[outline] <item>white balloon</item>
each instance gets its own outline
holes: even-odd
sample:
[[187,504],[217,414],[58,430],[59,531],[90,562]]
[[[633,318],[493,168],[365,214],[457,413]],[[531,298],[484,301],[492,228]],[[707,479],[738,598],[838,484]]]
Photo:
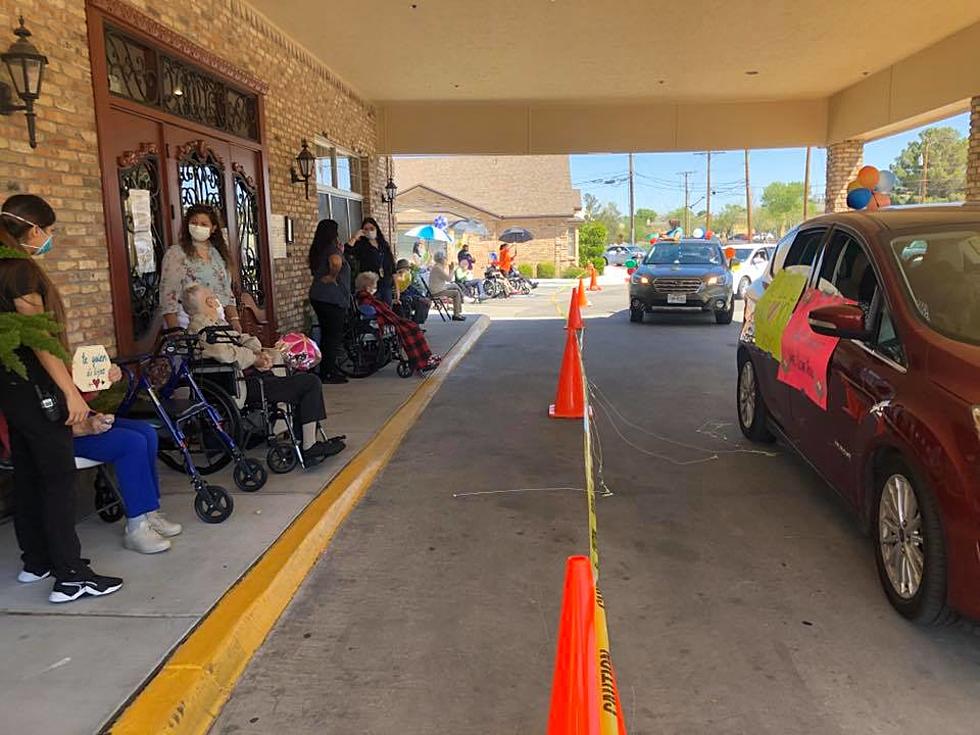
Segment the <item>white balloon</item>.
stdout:
[[895,174],[888,170],[881,170],[879,173],[879,181],[874,190],[880,193],[890,194],[893,190],[897,182]]
[[692,232],[692,236],[697,239],[697,238],[701,238],[704,237],[704,230],[701,228],[697,228]]

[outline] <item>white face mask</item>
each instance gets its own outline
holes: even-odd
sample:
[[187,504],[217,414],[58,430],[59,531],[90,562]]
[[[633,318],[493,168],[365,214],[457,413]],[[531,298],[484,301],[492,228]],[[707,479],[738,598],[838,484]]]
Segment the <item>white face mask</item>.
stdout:
[[199,225],[191,224],[188,227],[191,238],[195,243],[202,243],[208,241],[211,235],[211,227]]
[[369,230],[365,230],[365,235],[368,239],[374,241],[377,237],[377,233],[375,230],[371,229]]

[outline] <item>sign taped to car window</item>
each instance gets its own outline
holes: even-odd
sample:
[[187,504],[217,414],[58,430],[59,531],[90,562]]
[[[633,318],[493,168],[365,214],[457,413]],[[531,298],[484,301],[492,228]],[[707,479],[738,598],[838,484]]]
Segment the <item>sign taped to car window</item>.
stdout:
[[755,308],[754,325],[755,343],[762,351],[771,355],[779,362],[782,357],[782,336],[793,314],[807,280],[807,275],[789,272],[784,270],[776,275]]
[[783,333],[781,343],[781,357],[777,374],[778,380],[801,391],[820,408],[827,410],[828,369],[833,353],[839,342],[839,338],[820,335],[813,332],[809,324],[809,312],[821,307],[841,304],[854,303],[839,295],[831,295],[811,288],[805,292]]

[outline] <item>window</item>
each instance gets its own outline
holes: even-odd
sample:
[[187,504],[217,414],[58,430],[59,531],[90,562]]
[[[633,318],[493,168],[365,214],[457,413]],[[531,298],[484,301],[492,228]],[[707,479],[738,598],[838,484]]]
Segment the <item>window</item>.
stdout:
[[808,272],[813,265],[821,242],[827,230],[818,228],[800,231],[787,252],[783,267],[788,268],[792,266],[801,266]]
[[833,276],[830,281],[836,292],[846,299],[858,303],[868,314],[878,287],[876,276],[870,260],[861,244],[854,238],[845,232],[835,233],[833,246],[840,237],[842,243]]
[[885,357],[901,366],[907,365],[903,347],[895,329],[887,304],[883,304],[880,323],[876,340],[876,350]]
[[316,169],[319,215],[321,219],[330,218],[338,222],[341,241],[345,241],[360,228],[362,218],[363,198],[360,192],[361,184],[361,163],[359,158],[318,137],[315,143]]

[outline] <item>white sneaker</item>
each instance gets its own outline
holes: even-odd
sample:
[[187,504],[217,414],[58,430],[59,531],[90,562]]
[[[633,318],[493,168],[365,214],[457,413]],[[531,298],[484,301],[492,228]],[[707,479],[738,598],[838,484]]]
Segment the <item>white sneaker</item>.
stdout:
[[164,538],[170,538],[179,535],[182,531],[182,525],[178,523],[170,521],[159,511],[152,511],[147,513],[147,519],[151,528]]
[[50,570],[29,571],[26,567],[19,572],[17,579],[18,583],[26,584],[33,583],[44,579],[50,576]]
[[152,528],[147,520],[142,520],[136,530],[130,532],[128,527],[124,534],[123,544],[125,548],[145,554],[151,554],[163,552],[171,548],[171,542]]

